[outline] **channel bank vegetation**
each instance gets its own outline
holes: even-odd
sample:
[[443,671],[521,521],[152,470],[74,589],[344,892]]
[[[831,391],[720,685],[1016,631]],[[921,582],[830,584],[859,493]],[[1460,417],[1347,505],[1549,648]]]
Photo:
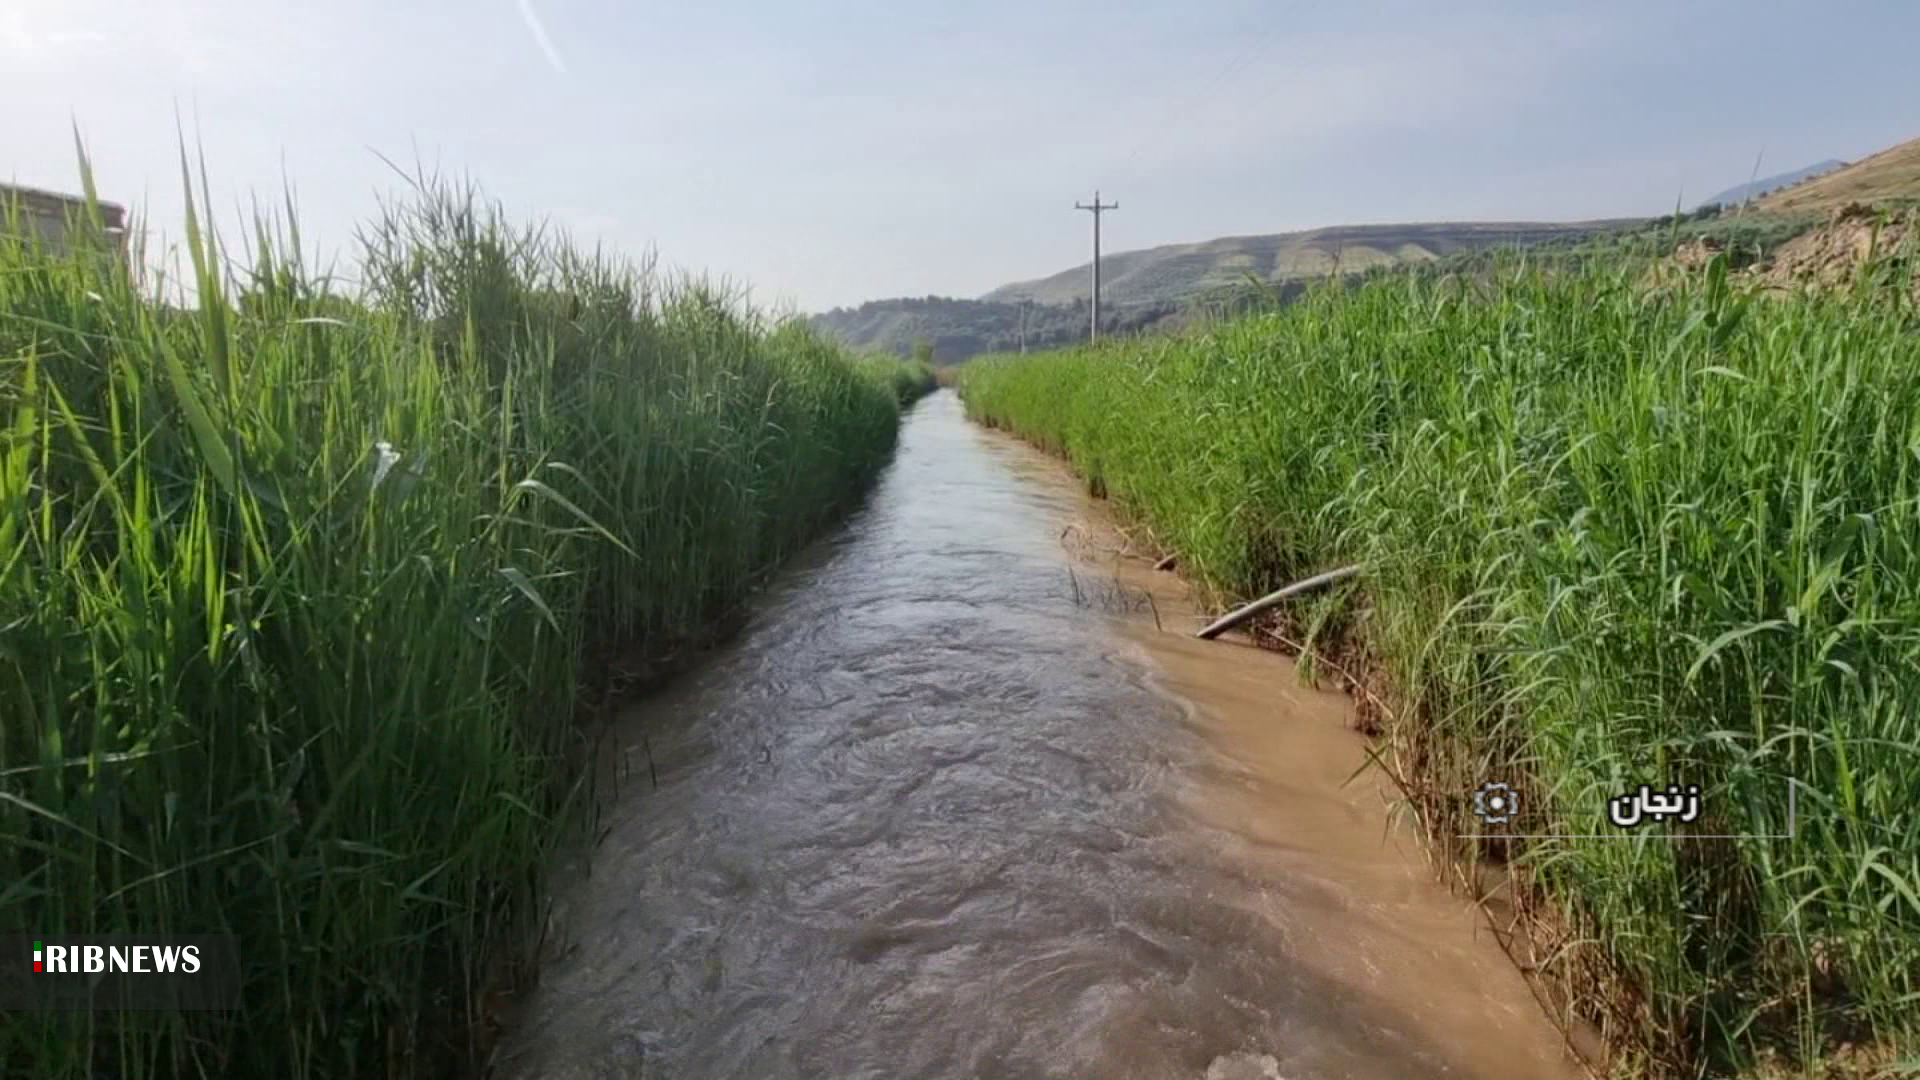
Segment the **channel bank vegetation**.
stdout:
[[932,372],[852,357],[795,322],[775,323],[714,291],[585,252],[554,233],[514,226],[470,187],[428,178],[365,227],[358,287],[345,291],[303,265],[291,211],[227,246],[216,240],[203,178],[184,218],[195,304],[161,305],[116,262],[0,238],[0,924],[52,933],[197,932],[239,934],[247,972],[244,1010],[227,1013],[13,1013],[0,1022],[0,1074],[41,1078],[214,1076],[305,1077],[470,1075],[485,1043],[484,996],[506,984],[538,932],[542,864],[582,799],[590,667],[611,643],[660,653],[691,637],[857,498],[893,449],[900,404],[932,386]]
[[[1337,564],[1363,563],[1365,574],[1273,629],[1352,673],[1367,687],[1383,763],[1402,781],[1418,819],[1443,848],[1476,831],[1469,793],[1489,779],[1519,786],[1526,832],[1564,837],[1454,847],[1467,881],[1504,862],[1521,893],[1538,971],[1566,1010],[1600,1026],[1624,1075],[1696,1076],[1844,1065],[1848,1075],[1878,1075],[1920,1046],[1920,466],[1920,323],[1907,292],[1879,279],[1913,272],[1899,257],[1876,262],[1856,290],[1774,298],[1740,284],[1721,259],[1651,285],[1634,264],[1542,270],[1520,259],[1471,276],[1399,275],[1317,289],[1293,305],[1179,336],[971,362],[958,378],[970,413],[1067,455],[1091,484],[1144,523],[1220,601],[1247,598]],[[1619,835],[1605,820],[1606,798],[1640,783],[1702,785],[1708,838]]]

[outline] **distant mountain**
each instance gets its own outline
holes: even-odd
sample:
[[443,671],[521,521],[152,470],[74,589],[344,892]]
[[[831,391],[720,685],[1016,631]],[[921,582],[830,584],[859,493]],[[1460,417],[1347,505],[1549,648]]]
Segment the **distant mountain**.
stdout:
[[[1249,276],[1268,283],[1390,266],[1427,262],[1455,254],[1503,246],[1520,246],[1578,236],[1635,223],[1640,219],[1570,223],[1509,222],[1388,224],[1326,227],[1298,232],[1236,237],[1111,254],[1103,257],[1103,305],[1183,303],[1192,298],[1244,283]],[[1089,263],[1044,278],[1006,285],[989,292],[983,299],[999,303],[1027,299],[1047,304],[1084,303],[1089,295]]]
[[[1424,223],[1328,227],[1291,233],[1236,237],[1104,255],[1103,261],[1102,333],[1121,333],[1173,325],[1194,302],[1243,291],[1249,278],[1295,291],[1307,280],[1332,274],[1427,262],[1462,253],[1572,239],[1636,223],[1639,218],[1571,223]],[[936,362],[955,363],[981,353],[1018,350],[1024,330],[1027,347],[1037,349],[1084,341],[1087,334],[1088,264],[1044,278],[1001,286],[977,300],[929,296],[880,300],[812,316],[812,325],[850,345],[907,355],[920,340],[933,343]]]
[[1756,180],[1730,188],[1702,202],[1699,206],[1736,206],[1749,200],[1791,186],[1804,180],[1847,167],[1848,163],[1835,159],[1830,159],[1806,167]]
[[[1416,223],[1328,227],[1298,232],[1224,238],[1110,254],[1103,259],[1103,333],[1165,329],[1221,304],[1224,298],[1246,293],[1249,277],[1265,287],[1254,292],[1283,299],[1304,289],[1310,279],[1341,273],[1423,263],[1495,248],[1574,243],[1594,234],[1629,229],[1649,219],[1610,219],[1581,222]],[[907,355],[920,340],[933,343],[937,362],[954,363],[983,352],[1018,350],[1023,328],[1028,348],[1040,349],[1085,340],[1090,267],[1084,264],[1047,277],[1000,286],[979,299],[916,297],[882,300],[812,316],[814,326],[853,345]],[[1910,140],[1851,164],[1830,160],[1733,187],[1701,205],[1734,205],[1751,198],[1750,211],[1790,219],[1831,211],[1850,202],[1920,204],[1920,139]]]
[[[905,356],[922,340],[932,345],[936,364],[952,364],[986,352],[1019,351],[1023,341],[1034,350],[1062,346],[1086,340],[1089,315],[1084,300],[1076,304],[1053,305],[928,296],[873,300],[853,308],[837,308],[809,319],[814,327],[856,348],[879,350]],[[1177,304],[1112,306],[1102,304],[1103,332],[1114,333],[1138,331],[1177,314]]]
[[1875,204],[1920,202],[1920,137],[1902,143],[1820,176],[1757,199],[1752,208],[1757,211],[1786,214],[1828,212],[1852,202]]

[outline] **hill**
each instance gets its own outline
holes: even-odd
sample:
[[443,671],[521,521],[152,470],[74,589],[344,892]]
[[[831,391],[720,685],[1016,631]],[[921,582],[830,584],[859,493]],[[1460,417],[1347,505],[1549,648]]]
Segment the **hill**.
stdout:
[[[1526,245],[1592,233],[1634,223],[1630,220],[1566,223],[1510,222],[1470,223],[1419,223],[1323,227],[1299,232],[1225,238],[1118,253],[1103,257],[1103,304],[1181,303],[1197,296],[1243,283],[1249,275],[1268,282],[1426,262],[1491,247]],[[989,292],[983,299],[997,303],[1029,299],[1044,304],[1085,303],[1090,288],[1088,263],[1044,278],[1006,285]]]
[[[1704,236],[1745,251],[1770,252],[1849,203],[1920,203],[1920,138],[1848,164],[1833,159],[1731,188],[1694,210],[1667,218],[1571,222],[1411,223],[1327,227],[1297,232],[1233,237],[1110,254],[1104,258],[1104,332],[1118,333],[1168,327],[1182,321],[1182,312],[1283,299],[1315,276],[1407,266],[1473,267],[1502,247],[1544,247],[1568,256],[1614,249],[1622,243],[1664,243],[1670,252],[1675,235],[1688,239]],[[981,353],[1018,350],[1024,333],[1028,348],[1038,349],[1085,340],[1089,266],[1084,264],[1047,277],[1000,286],[978,300],[932,297],[881,300],[812,316],[813,325],[852,345],[907,355],[920,340],[933,343],[937,362],[955,363]],[[1749,200],[1743,210],[1720,215],[1715,209]],[[1281,288],[1253,288],[1248,278]]]
[[[1248,289],[1248,278],[1284,286],[1329,274],[1424,264],[1501,247],[1571,241],[1634,224],[1638,219],[1573,223],[1424,223],[1327,227],[1299,232],[1225,238],[1107,255],[1103,259],[1103,333],[1126,333],[1172,325],[1190,305],[1219,298],[1229,303]],[[1046,278],[998,287],[979,300],[931,296],[877,300],[812,316],[812,325],[853,347],[908,355],[919,341],[931,342],[937,363],[955,363],[983,353],[1019,350],[1023,335],[1028,348],[1041,349],[1085,340],[1089,267],[1084,264]]]
[[1779,214],[1830,213],[1852,203],[1903,203],[1920,202],[1920,137],[1894,146],[1845,167],[1762,197],[1750,205],[1757,212]]
[[[1056,347],[1083,340],[1087,333],[1088,314],[1085,302],[1052,305],[928,296],[874,300],[852,308],[837,308],[810,318],[811,325],[855,348],[878,350],[905,356],[922,340],[932,345],[935,363],[952,364],[983,353],[1019,351],[1023,341],[1032,349]],[[1138,332],[1176,313],[1177,304],[1103,305],[1102,322],[1105,333]]]
[[1723,191],[1699,204],[1700,207],[1722,206],[1731,207],[1824,174],[1847,167],[1848,163],[1834,158],[1812,165],[1741,184]]

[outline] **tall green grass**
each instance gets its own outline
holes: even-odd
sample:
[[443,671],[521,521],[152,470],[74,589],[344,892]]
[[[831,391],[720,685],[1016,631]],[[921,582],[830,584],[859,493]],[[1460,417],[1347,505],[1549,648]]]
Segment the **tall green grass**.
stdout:
[[1786,834],[1789,783],[1799,785],[1793,839],[1559,839],[1459,854],[1510,857],[1534,893],[1544,972],[1624,1051],[1625,1068],[1668,1077],[1750,1068],[1769,1056],[1810,1061],[1848,1042],[1912,1048],[1920,1030],[1920,329],[1910,306],[1856,294],[1768,301],[1731,284],[1724,263],[1676,287],[1645,290],[1632,270],[1543,274],[1512,264],[1487,281],[1401,278],[1319,291],[1294,307],[1184,338],[971,362],[960,379],[970,413],[1065,453],[1099,489],[1139,516],[1220,599],[1248,597],[1338,563],[1366,563],[1362,584],[1299,629],[1369,668],[1390,702],[1385,749],[1435,838],[1473,832],[1467,793],[1486,779],[1524,784],[1528,833],[1605,834],[1605,798],[1641,782],[1703,784],[1709,833]]
[[866,375],[889,386],[898,402],[904,406],[933,391],[938,385],[935,369],[931,364],[916,360],[904,360],[887,353],[874,353],[860,357],[856,365]]
[[580,801],[582,685],[600,648],[617,644],[661,652],[692,634],[859,496],[894,445],[901,392],[892,371],[857,362],[795,323],[774,323],[698,284],[675,283],[508,222],[470,188],[429,179],[365,227],[358,288],[340,290],[302,265],[290,215],[222,245],[189,195],[185,234],[197,304],[157,304],[117,262],[0,237],[0,926],[44,933],[238,933],[248,971],[240,1013],[11,1014],[0,1021],[0,1073],[41,1078],[471,1076],[485,1047],[483,995],[504,986],[540,926],[541,867]]

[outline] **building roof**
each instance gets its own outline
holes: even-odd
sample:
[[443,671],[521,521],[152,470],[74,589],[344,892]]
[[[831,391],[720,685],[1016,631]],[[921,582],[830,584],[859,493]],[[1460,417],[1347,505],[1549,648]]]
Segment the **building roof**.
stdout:
[[[0,183],[0,200],[16,198],[30,205],[39,204],[44,207],[50,204],[79,208],[87,205],[85,196],[71,195],[9,183]],[[122,205],[104,200],[96,201],[111,227],[124,227],[126,211]]]

